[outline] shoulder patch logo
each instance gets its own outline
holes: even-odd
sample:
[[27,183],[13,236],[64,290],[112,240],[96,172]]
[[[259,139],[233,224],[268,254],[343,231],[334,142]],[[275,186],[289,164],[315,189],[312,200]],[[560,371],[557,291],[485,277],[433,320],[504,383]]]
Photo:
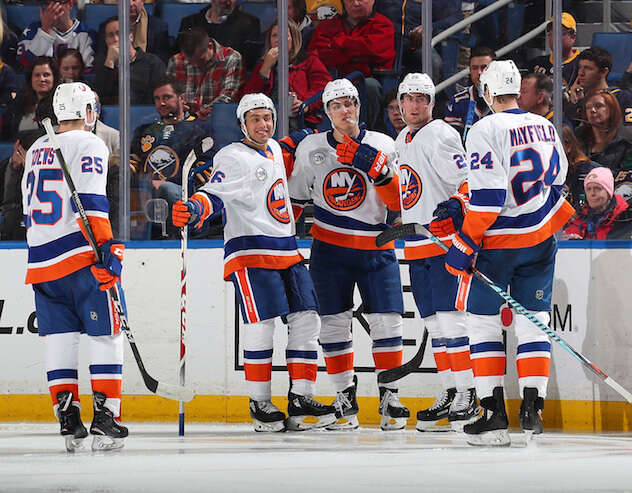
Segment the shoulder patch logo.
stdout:
[[290,223],[290,217],[287,200],[288,195],[284,181],[282,179],[278,179],[271,188],[268,194],[267,201],[268,210],[273,217],[278,221],[284,224]]
[[323,195],[325,200],[330,207],[336,210],[346,211],[355,209],[362,204],[367,194],[367,187],[363,176],[357,171],[349,166],[344,168],[338,168],[329,173],[326,177],[323,184]]
[[402,165],[400,168],[400,185],[402,200],[402,207],[407,210],[413,207],[418,201],[422,193],[422,185],[418,174],[408,165]]

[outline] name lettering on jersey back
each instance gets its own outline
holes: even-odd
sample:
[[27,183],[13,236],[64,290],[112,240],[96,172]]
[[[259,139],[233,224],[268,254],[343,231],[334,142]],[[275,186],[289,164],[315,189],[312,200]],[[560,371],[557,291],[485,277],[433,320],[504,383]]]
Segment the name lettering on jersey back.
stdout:
[[38,166],[51,165],[54,163],[55,155],[54,149],[51,147],[49,148],[37,148],[32,151],[32,166]]
[[513,147],[523,145],[527,145],[536,142],[555,142],[555,131],[553,126],[549,125],[547,126],[539,124],[534,124],[512,129],[509,129],[511,145]]

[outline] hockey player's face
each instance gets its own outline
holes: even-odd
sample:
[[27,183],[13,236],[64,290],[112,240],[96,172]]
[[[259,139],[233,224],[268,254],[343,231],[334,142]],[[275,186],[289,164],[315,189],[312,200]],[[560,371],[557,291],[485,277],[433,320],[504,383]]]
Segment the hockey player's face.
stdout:
[[178,96],[175,92],[170,84],[168,84],[163,86],[156,88],[154,92],[154,100],[156,109],[162,118],[171,120],[180,119],[184,116],[183,106],[185,98],[184,94]]
[[274,127],[274,119],[271,111],[266,109],[256,109],[249,112],[246,117],[245,122],[247,132],[250,138],[255,142],[262,145],[266,143],[272,136]]
[[405,94],[402,96],[401,105],[402,106],[404,119],[411,128],[420,128],[430,120],[432,112],[432,106],[428,95],[416,93],[417,94]]
[[343,97],[332,100],[328,104],[328,112],[334,127],[344,134],[350,134],[358,126],[358,107],[357,103],[353,98],[347,97]]

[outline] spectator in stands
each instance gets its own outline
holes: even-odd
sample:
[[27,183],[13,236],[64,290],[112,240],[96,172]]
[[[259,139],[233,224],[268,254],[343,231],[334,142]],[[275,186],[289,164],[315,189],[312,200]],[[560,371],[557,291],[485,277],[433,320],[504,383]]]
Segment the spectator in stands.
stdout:
[[386,112],[387,117],[384,123],[384,128],[379,130],[395,139],[402,129],[407,125],[402,118],[398,100],[397,99],[397,89],[393,89],[385,95],[383,102],[383,107]]
[[19,65],[17,62],[17,48],[18,38],[10,28],[6,20],[6,10],[3,3],[1,4],[2,8],[0,8],[0,58],[2,62],[14,69],[18,69]]
[[69,48],[60,51],[57,59],[60,72],[60,79],[64,82],[78,82],[87,83],[84,76],[85,68],[85,64],[80,52],[74,48]]
[[584,187],[586,194],[587,204],[582,210],[579,216],[574,219],[564,230],[564,239],[591,239],[595,240],[616,239],[630,239],[632,235],[632,212],[629,204],[620,196],[614,192],[614,180],[611,172],[608,168],[598,167],[590,171],[584,181]]
[[302,46],[306,49],[312,37],[314,29],[314,25],[311,19],[307,14],[307,9],[305,0],[288,0],[288,18],[297,23],[302,39]]
[[[288,37],[289,55],[289,91],[292,96],[290,110],[290,133],[299,130],[297,115],[300,107],[303,102],[324,89],[325,85],[332,80],[330,75],[323,63],[315,56],[306,54],[302,47],[302,38],[297,24],[289,19],[289,33]],[[244,93],[263,93],[270,97],[274,102],[278,104],[278,76],[277,72],[278,50],[278,27],[276,19],[268,30],[266,38],[266,52],[262,61],[256,66],[244,88]],[[315,113],[322,106],[322,102],[319,100],[308,107],[305,113],[305,120],[312,128],[323,120]]]
[[18,93],[23,90],[22,84],[17,74],[11,67],[0,60],[0,106],[7,106],[14,100]]
[[[150,104],[154,101],[151,88],[155,81],[165,74],[166,68],[163,62],[158,56],[151,53],[146,53],[140,48],[134,48],[133,39],[133,32],[123,37],[128,39],[130,50],[130,103],[134,105]],[[108,47],[106,56],[103,62],[99,59],[95,67],[95,75],[94,88],[99,94],[104,104],[117,104],[119,87],[119,53],[120,41],[118,16],[114,16],[103,22],[106,42]]]
[[34,58],[40,56],[56,57],[61,48],[75,48],[80,51],[88,71],[92,71],[94,58],[94,50],[98,32],[76,19],[71,19],[70,14],[76,0],[62,0],[58,1],[44,0],[40,8],[40,20],[32,23],[27,27],[19,38],[18,49],[18,58],[23,67],[27,67],[31,64]]
[[23,222],[22,201],[21,184],[24,168],[26,152],[33,143],[41,136],[42,132],[38,130],[21,133],[15,142],[12,156],[0,163],[0,182],[3,186],[0,190],[0,239],[11,241],[24,241],[26,237],[26,229]]
[[469,128],[477,121],[490,113],[489,106],[485,102],[479,90],[480,76],[483,71],[492,61],[496,59],[496,53],[490,48],[481,46],[473,48],[470,55],[469,66],[471,85],[462,91],[458,92],[451,97],[446,108],[444,120],[458,131],[462,135],[464,141]]
[[[208,121],[198,119],[186,110],[184,83],[176,77],[166,76],[156,82],[153,92],[155,106],[161,118],[156,122],[138,127],[131,142],[131,165],[134,175],[133,188],[138,188],[151,181],[152,197],[165,199],[169,205],[169,214],[174,203],[182,198],[182,166],[190,155],[195,159],[192,169],[212,159],[217,149],[213,147],[212,140],[213,131]],[[174,227],[169,215],[168,228],[170,236],[179,238],[179,229]],[[197,185],[202,185],[211,174],[196,176]]]
[[589,91],[600,90],[606,90],[614,95],[618,102],[621,110],[626,117],[623,122],[624,125],[632,125],[632,92],[615,87],[610,87],[607,81],[613,62],[611,54],[605,49],[598,47],[592,47],[580,53],[578,57],[579,62],[578,76],[569,90],[564,93],[564,114],[576,126],[580,123],[577,119],[582,107],[584,97]]
[[378,80],[372,77],[372,69],[392,69],[395,57],[394,32],[393,23],[382,14],[373,12],[374,0],[343,0],[344,13],[320,22],[315,30],[307,52],[318,56],[328,70],[335,70],[338,77],[344,77],[355,71],[361,72],[365,76],[366,86],[367,124],[372,129],[379,115],[383,93],[382,88]]
[[565,124],[562,131],[562,140],[563,146],[568,162],[568,168],[565,186],[567,192],[566,199],[579,213],[583,207],[585,201],[584,188],[584,180],[586,175],[597,166],[583,153],[579,142],[575,136],[571,127]]
[[[581,51],[574,48],[577,32],[577,25],[573,16],[566,12],[562,12],[562,79],[566,89],[572,86],[577,76],[579,63],[578,57]],[[530,61],[526,66],[528,73],[545,74],[552,78],[553,76],[553,54],[539,56]],[[553,18],[551,18],[547,27],[547,32],[550,50],[553,50]]]
[[[165,21],[157,17],[148,14],[144,6],[144,0],[130,0],[130,27],[134,37],[134,48],[139,49],[146,53],[151,53],[157,56],[166,64],[169,58],[170,52],[170,44],[168,32],[168,26]],[[99,37],[96,50],[98,56],[104,57],[108,49],[107,40],[105,36],[105,22],[99,26]],[[151,92],[150,87],[147,91]]]
[[39,104],[50,96],[48,100],[51,106],[50,110],[52,114],[52,94],[59,81],[59,69],[53,57],[43,56],[34,58],[26,72],[26,86],[23,93],[19,94],[9,106],[3,119],[2,136],[2,141],[15,141],[18,132],[38,129],[38,123],[36,117],[36,111]]
[[591,91],[586,95],[582,109],[581,118],[584,123],[574,132],[582,146],[582,150],[588,158],[611,170],[615,176],[619,170],[627,170],[632,167],[632,141],[630,128],[622,126],[622,116],[621,109],[614,94],[605,89]]
[[[416,1],[406,2],[399,0],[376,0],[375,11],[381,13],[393,22],[399,45],[396,45],[396,50],[401,50],[402,64],[405,72],[422,72],[422,57],[421,46],[423,33],[421,18],[422,13],[421,2]],[[452,26],[463,19],[460,2],[452,0],[432,0],[432,35],[436,35],[440,31]],[[437,84],[440,80],[442,60],[438,52],[433,48],[432,56],[433,78]]]
[[175,76],[185,83],[186,100],[198,118],[205,119],[210,115],[214,102],[232,102],[237,100],[245,82],[245,69],[241,55],[233,49],[220,45],[217,41],[209,37],[203,29],[193,28],[179,33],[179,43],[183,51],[172,57],[167,67],[167,75]]
[[[236,0],[211,0],[211,5],[203,9],[198,13],[183,18],[180,25],[180,33],[185,32],[191,28],[196,27],[203,29],[209,36],[222,46],[231,48],[239,53],[243,58],[246,69],[251,71],[256,63],[261,51],[261,26],[258,17],[242,11],[236,7]],[[176,44],[182,52],[183,50],[182,44]]]
[[106,145],[110,154],[110,160],[114,156],[118,156],[120,153],[120,134],[118,130],[107,125],[100,120],[102,114],[100,98],[97,92],[95,90],[96,106],[95,111],[97,118],[93,131]]

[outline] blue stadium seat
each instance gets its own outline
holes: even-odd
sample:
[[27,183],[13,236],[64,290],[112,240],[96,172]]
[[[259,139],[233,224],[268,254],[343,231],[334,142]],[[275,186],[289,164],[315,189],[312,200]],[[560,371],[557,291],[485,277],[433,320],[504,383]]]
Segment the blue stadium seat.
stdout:
[[10,143],[0,143],[0,162],[3,161],[9,157],[13,154],[13,149],[14,143],[12,142]]
[[231,143],[242,139],[243,137],[236,115],[237,103],[214,103],[211,115],[211,123],[214,131],[215,141],[219,148]]
[[[35,4],[36,5],[9,4],[5,3],[5,7],[7,12],[7,22],[14,24],[22,30],[15,34],[19,37],[22,31],[31,23],[40,20],[39,5]],[[71,12],[71,18],[78,18],[78,11],[76,3]]]
[[276,2],[263,1],[245,1],[241,6],[241,10],[251,14],[259,18],[262,31],[268,29],[277,16],[276,6]]
[[632,58],[632,32],[614,32],[612,33],[602,32],[593,33],[592,46],[597,46],[606,49],[612,55],[613,61],[613,66],[607,80],[611,83],[619,82],[623,74],[627,69]]
[[[135,128],[141,125],[151,123],[157,120],[159,116],[154,105],[136,105],[130,107],[130,128],[133,133]],[[119,105],[102,105],[102,121],[107,125],[114,128],[119,129]]]
[[159,17],[168,24],[168,35],[176,39],[182,18],[199,12],[208,6],[207,4],[195,3],[184,3],[166,2],[161,5]]
[[[100,24],[110,17],[118,15],[118,4],[98,4],[86,3],[83,12],[81,19],[86,25],[98,31]],[[155,8],[155,4],[145,4],[145,9],[149,15],[154,15]]]

